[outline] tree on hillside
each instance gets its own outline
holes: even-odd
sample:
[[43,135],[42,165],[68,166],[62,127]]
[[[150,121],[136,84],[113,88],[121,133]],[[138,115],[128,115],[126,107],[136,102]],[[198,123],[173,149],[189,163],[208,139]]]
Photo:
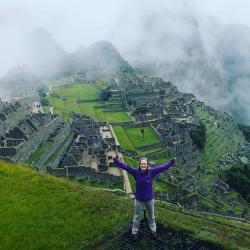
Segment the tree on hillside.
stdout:
[[238,165],[231,168],[224,173],[224,178],[223,176],[224,181],[228,184],[238,192],[249,202],[250,202],[250,164],[246,164],[242,165]]
[[242,131],[245,138],[249,143],[250,141],[250,126],[245,124],[238,124],[238,128]]
[[192,140],[199,150],[203,150],[206,142],[206,129],[205,125],[201,122],[200,122],[199,126],[198,126],[194,128],[190,129],[189,133]]
[[108,101],[111,96],[112,96],[112,92],[110,90],[111,86],[110,86],[106,87],[107,88],[101,90],[99,96],[102,101]]
[[37,92],[39,96],[41,104],[44,106],[48,106],[49,105],[49,101],[48,101],[46,93],[46,89],[44,88],[40,88]]
[[140,106],[142,107],[137,107],[134,112],[136,114],[145,114],[149,112],[150,110],[150,108],[146,106]]

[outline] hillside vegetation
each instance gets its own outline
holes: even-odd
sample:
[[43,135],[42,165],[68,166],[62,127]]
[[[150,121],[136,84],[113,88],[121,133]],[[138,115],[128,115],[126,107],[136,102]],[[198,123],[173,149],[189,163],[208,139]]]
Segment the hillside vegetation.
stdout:
[[72,84],[69,86],[57,86],[53,87],[48,96],[48,100],[50,104],[54,106],[55,112],[61,115],[66,119],[70,119],[71,115],[69,115],[73,112],[84,114],[101,121],[118,122],[126,122],[131,120],[130,116],[123,110],[122,101],[119,93],[114,95],[107,101],[101,101],[99,94],[103,88],[107,87],[108,83],[104,81],[96,81],[95,84],[85,83],[76,84]]
[[126,210],[124,207],[125,197],[120,197],[108,192],[82,185],[76,182],[69,181],[42,173],[37,173],[28,168],[0,162],[0,232],[1,238],[0,245],[0,249],[77,249],[81,246],[89,245],[91,242],[102,239],[103,236],[114,230],[121,229],[121,225],[128,221],[132,213],[132,203],[126,203]]
[[[90,249],[95,245],[102,241],[106,236],[114,235],[122,230],[126,225],[131,224],[133,213],[133,201],[126,196],[120,195],[119,196],[111,192],[91,187],[72,181],[59,178],[43,173],[37,173],[26,167],[7,163],[1,161],[0,166],[0,232],[1,238],[0,245],[0,249]],[[167,203],[156,201],[156,216],[157,220],[166,226],[188,233],[199,239],[211,242],[214,244],[222,246],[226,249],[250,249],[250,224],[247,222],[236,221],[225,217],[199,213],[195,212],[185,212],[179,210],[172,205]]]

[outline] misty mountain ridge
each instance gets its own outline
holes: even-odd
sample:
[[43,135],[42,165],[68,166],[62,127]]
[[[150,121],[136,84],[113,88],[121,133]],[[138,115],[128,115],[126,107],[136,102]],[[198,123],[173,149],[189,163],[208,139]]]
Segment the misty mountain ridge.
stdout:
[[117,50],[110,42],[106,41],[98,41],[89,46],[88,48],[80,47],[72,54],[72,60],[74,67],[75,71],[79,71],[84,70],[86,71],[94,69],[109,74],[121,71],[127,71],[131,72],[133,69],[129,64],[129,63],[124,60]]
[[25,42],[25,48],[24,52],[25,56],[24,59],[24,63],[30,66],[34,72],[39,78],[46,79],[54,78],[58,77],[64,73],[64,71],[70,68],[70,64],[69,57],[65,50],[60,46],[49,32],[43,29],[37,29],[30,33]]
[[119,71],[124,66],[132,69],[132,67],[122,58],[117,50],[110,42],[104,41],[95,42],[90,46],[86,48],[81,46],[73,53],[68,53],[60,46],[49,32],[43,29],[39,29],[32,32],[27,39],[28,51],[27,49],[28,59],[26,63],[30,62],[31,66],[37,74],[39,76],[44,79],[56,79],[71,74],[77,73],[80,71],[89,71],[94,69],[97,71],[103,71],[109,73]]
[[[60,46],[49,32],[44,29],[37,29],[30,33],[24,43],[23,57],[22,66],[18,66],[9,71],[0,81],[0,85],[4,92],[2,93],[18,92],[22,92],[23,86],[30,87],[31,81],[26,77],[21,76],[21,74],[31,74],[30,78],[34,78],[33,84],[37,85],[37,80],[52,80],[61,79],[69,75],[76,74],[80,72],[83,73],[90,78],[94,76],[100,77],[121,71],[133,71],[133,68],[121,56],[114,46],[110,42],[104,41],[95,42],[90,46],[88,48],[80,47],[73,53],[68,53]],[[33,85],[32,90],[37,89]]]
[[[212,55],[208,54],[200,31],[198,22],[194,16],[185,14],[179,15],[167,12],[165,9],[145,17],[140,25],[144,28],[141,37],[135,47],[123,48],[124,54],[129,55],[128,59],[135,67],[144,71],[151,75],[157,75],[162,77],[166,80],[173,82],[185,92],[192,92],[202,99],[207,98],[208,103],[210,103],[210,96],[204,88],[203,82],[208,83],[214,88],[218,89],[215,93],[219,93],[222,86],[219,76],[219,72],[214,63],[214,59]],[[120,34],[118,34],[119,39],[126,40]],[[134,36],[131,34],[125,34],[130,37]],[[132,15],[137,15],[137,13],[132,13]],[[218,107],[222,107],[221,103]],[[204,96],[205,93],[208,95]]]
[[[239,120],[243,122],[250,122],[250,113],[248,97],[246,96],[246,92],[250,93],[249,74],[248,70],[250,58],[249,52],[250,28],[244,25],[236,24],[224,24],[209,16],[202,16],[188,9],[174,10],[167,6],[160,8],[149,4],[145,4],[144,9],[139,9],[139,2],[133,9],[129,8],[125,9],[122,16],[114,29],[113,38],[115,45],[119,45],[119,49],[122,55],[126,55],[126,58],[136,69],[151,75],[161,76],[164,80],[175,83],[181,91],[194,93],[199,99],[216,108],[230,113]],[[133,29],[129,28],[133,25]],[[128,37],[131,38],[128,42]]]
[[43,86],[41,81],[38,77],[33,71],[32,68],[27,65],[21,65],[15,67],[8,72],[5,76],[0,79],[0,88],[4,90],[3,94],[8,95],[14,96],[18,96],[21,94],[25,96],[34,95],[34,94],[39,87]]
[[[87,78],[100,77],[122,71],[133,71],[133,67],[137,70],[149,75],[156,75],[177,85],[181,91],[194,93],[198,98],[217,109],[231,113],[238,121],[250,123],[250,107],[247,94],[250,90],[248,69],[249,55],[250,28],[246,26],[237,24],[229,25],[224,25],[207,17],[202,20],[191,13],[172,13],[164,9],[148,14],[138,21],[133,23],[134,29],[129,28],[130,19],[134,21],[139,15],[135,10],[128,15],[123,16],[123,22],[119,24],[121,28],[113,34],[112,40],[116,47],[109,42],[105,41],[96,42],[86,48],[81,46],[74,53],[68,53],[60,46],[49,32],[43,29],[39,29],[32,32],[25,41],[24,58],[23,63],[31,68],[33,74],[39,79],[59,79],[72,74],[83,73]],[[134,30],[141,30],[141,34],[133,34]],[[121,55],[116,48],[118,45]],[[122,54],[126,57],[124,61]]]

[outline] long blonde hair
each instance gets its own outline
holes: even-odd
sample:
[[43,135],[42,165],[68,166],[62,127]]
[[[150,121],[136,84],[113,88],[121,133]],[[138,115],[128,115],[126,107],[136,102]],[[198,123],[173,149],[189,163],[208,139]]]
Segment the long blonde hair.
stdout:
[[141,159],[140,157],[139,163],[139,167],[140,169],[140,165],[142,160],[146,160],[147,162],[147,183],[149,183],[149,176],[150,164],[148,158],[144,157],[142,157]]
[[144,157],[143,157],[139,159],[139,166],[138,166],[140,169],[141,162],[142,160],[146,160],[147,162],[147,167],[150,168],[150,164],[148,158]]

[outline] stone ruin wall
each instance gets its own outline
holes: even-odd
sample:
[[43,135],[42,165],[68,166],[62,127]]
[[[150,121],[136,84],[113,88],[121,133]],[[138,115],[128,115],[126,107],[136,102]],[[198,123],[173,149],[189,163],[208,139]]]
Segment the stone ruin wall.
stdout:
[[55,175],[61,177],[73,177],[77,179],[78,180],[83,180],[92,181],[100,183],[118,184],[123,183],[123,176],[117,176],[110,174],[102,172],[98,172],[91,168],[86,166],[80,165],[76,166],[65,166],[62,168],[47,168],[47,172]]
[[43,142],[47,140],[53,132],[57,129],[60,124],[60,120],[59,118],[55,118],[55,119],[51,121],[47,127],[41,127],[37,132],[33,134],[29,137],[27,142],[22,145],[18,150],[16,154],[12,159],[13,160],[17,162],[25,162],[30,157],[32,153],[36,151],[36,150],[42,143]]

